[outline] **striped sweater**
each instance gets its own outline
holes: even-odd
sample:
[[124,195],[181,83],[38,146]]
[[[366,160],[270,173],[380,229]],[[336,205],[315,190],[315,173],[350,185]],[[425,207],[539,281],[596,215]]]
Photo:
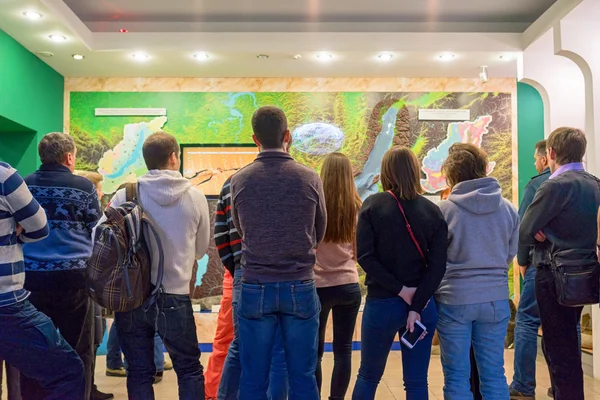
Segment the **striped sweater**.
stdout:
[[231,212],[230,178],[228,178],[225,183],[220,193],[216,211],[214,233],[215,244],[222,262],[224,266],[233,277],[235,270],[239,268],[241,263],[242,247],[242,240],[238,232],[233,223]]
[[[48,236],[49,231],[45,212],[33,198],[27,186],[16,170],[4,162],[0,162],[0,307],[9,306],[22,301],[28,297],[29,293],[23,289],[25,278],[23,255],[21,244],[40,240]],[[17,225],[23,229],[21,234],[17,236]]]

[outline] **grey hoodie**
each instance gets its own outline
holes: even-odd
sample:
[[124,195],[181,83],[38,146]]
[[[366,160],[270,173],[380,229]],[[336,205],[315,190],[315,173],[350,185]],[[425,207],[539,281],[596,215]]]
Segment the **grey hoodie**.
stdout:
[[[164,253],[164,273],[162,283],[167,294],[189,295],[189,284],[192,277],[193,265],[196,259],[200,259],[207,253],[210,237],[210,217],[206,197],[178,172],[163,170],[152,170],[138,179],[141,204],[144,210],[154,221],[161,240]],[[114,196],[109,206],[116,207],[125,202],[126,198],[125,189],[120,189]],[[157,271],[153,263],[152,274],[152,283],[156,282]],[[105,220],[104,215],[100,222]]]
[[508,273],[509,265],[517,253],[519,220],[517,210],[509,201],[503,198],[500,186],[496,179],[487,177],[460,183],[454,187],[447,201],[441,202],[439,206],[448,224],[449,238],[447,268],[446,273],[436,294],[436,300],[444,304],[459,305],[475,304],[508,299],[509,295],[508,282]]

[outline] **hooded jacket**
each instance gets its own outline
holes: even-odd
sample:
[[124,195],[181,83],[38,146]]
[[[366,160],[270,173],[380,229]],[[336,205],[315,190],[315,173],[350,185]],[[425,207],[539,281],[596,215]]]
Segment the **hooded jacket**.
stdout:
[[447,265],[446,273],[436,294],[436,300],[444,304],[457,305],[475,304],[508,299],[509,295],[508,282],[509,265],[517,253],[518,241],[519,218],[515,207],[507,200],[503,198],[500,186],[495,178],[481,178],[460,183],[454,187],[448,199],[440,203],[440,208],[448,224],[449,239]]
[[[203,258],[207,251],[210,237],[210,219],[207,201],[205,196],[177,171],[161,170],[152,170],[138,179],[139,187],[139,195],[141,206],[154,222],[159,236],[161,240],[164,254],[164,271],[162,283],[167,294],[188,295],[190,290],[190,281],[195,260]],[[126,201],[125,189],[120,189],[114,196],[108,206],[116,207]],[[153,262],[152,275],[152,282],[156,283],[157,270]],[[153,259],[156,259],[156,249],[152,248]],[[105,221],[104,216],[99,223]]]

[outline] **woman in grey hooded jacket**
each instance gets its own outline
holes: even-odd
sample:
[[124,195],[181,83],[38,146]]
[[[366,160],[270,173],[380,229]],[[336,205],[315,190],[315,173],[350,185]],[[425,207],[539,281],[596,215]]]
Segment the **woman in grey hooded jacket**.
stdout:
[[510,202],[502,197],[501,187],[495,178],[487,177],[488,159],[484,151],[471,144],[457,143],[452,146],[442,170],[452,190],[447,201],[441,203],[440,208],[448,224],[449,240],[446,273],[435,296],[439,313],[438,328],[441,350],[441,360],[445,378],[444,397],[448,400],[471,398],[469,379],[470,375],[470,349],[473,345],[480,376],[482,396],[488,400],[505,400],[509,398],[509,390],[504,371],[504,340],[510,315],[508,280],[509,265],[517,252],[519,219],[516,209]]

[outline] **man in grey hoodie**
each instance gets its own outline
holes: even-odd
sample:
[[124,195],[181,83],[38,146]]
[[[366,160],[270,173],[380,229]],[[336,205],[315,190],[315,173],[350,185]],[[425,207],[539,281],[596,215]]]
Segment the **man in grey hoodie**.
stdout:
[[[174,137],[163,132],[158,132],[147,138],[143,146],[143,156],[149,172],[138,179],[138,189],[140,204],[154,222],[161,240],[165,263],[162,282],[163,290],[157,301],[157,306],[141,307],[130,312],[116,313],[115,321],[123,352],[128,364],[127,386],[129,398],[149,400],[154,399],[153,384],[155,375],[154,350],[155,325],[173,361],[178,378],[180,400],[204,399],[204,381],[194,317],[189,294],[189,288],[194,260],[202,258],[207,252],[210,236],[210,218],[206,197],[180,174],[179,145]],[[115,194],[109,206],[118,206],[126,201],[125,188]],[[152,282],[157,285],[156,246],[150,246],[153,254]]]
[[502,197],[501,187],[495,178],[487,177],[487,155],[474,145],[458,143],[452,146],[443,168],[448,183],[453,189],[447,201],[441,203],[440,208],[448,224],[449,242],[446,274],[435,296],[439,311],[438,330],[441,348],[442,365],[445,377],[444,396],[448,399],[461,399],[470,397],[470,347],[473,346],[482,384],[481,391],[484,398],[490,400],[505,400],[509,398],[509,391],[504,371],[504,339],[510,315],[508,280],[509,265],[517,252],[519,219],[516,209],[510,202]]

